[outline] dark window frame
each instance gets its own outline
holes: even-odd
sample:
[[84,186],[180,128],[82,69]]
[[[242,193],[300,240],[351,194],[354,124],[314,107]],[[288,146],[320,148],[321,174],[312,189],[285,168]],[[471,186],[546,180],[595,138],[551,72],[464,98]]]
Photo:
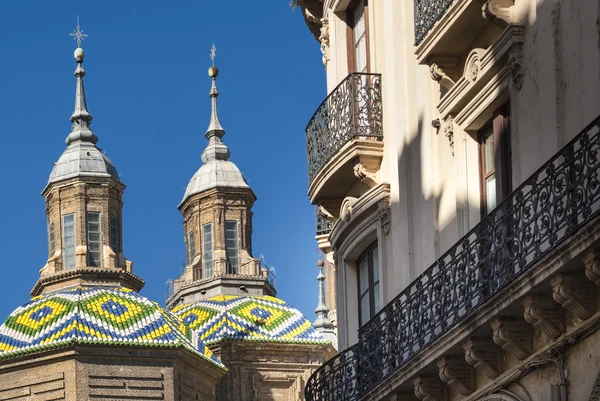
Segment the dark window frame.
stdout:
[[[487,209],[487,202],[486,179],[493,174],[495,174],[496,206],[511,193],[512,184],[511,167],[510,124],[510,105],[506,104],[494,112],[492,118],[478,131],[477,135],[479,150],[479,169],[481,213],[482,218],[492,211]],[[486,161],[485,154],[485,140],[491,135],[493,135],[494,147],[494,168],[486,173],[485,168]]]
[[[357,278],[357,292],[358,296],[357,300],[358,304],[358,317],[359,327],[360,327],[367,322],[378,312],[375,308],[376,304],[375,296],[380,294],[375,294],[375,286],[380,283],[380,278],[378,273],[378,281],[373,280],[375,275],[374,270],[375,268],[379,269],[379,255],[377,255],[378,265],[374,267],[374,257],[373,259],[374,251],[378,253],[378,242],[377,240],[372,243],[361,253],[356,262]],[[367,259],[368,281],[368,285],[366,289],[361,292],[361,288],[360,267],[361,263],[365,258]],[[368,296],[369,308],[369,317],[363,321],[361,302],[362,299],[365,295]]]
[[[358,72],[363,72],[368,73],[371,71],[370,60],[370,37],[369,14],[368,0],[352,0],[346,9],[347,37],[348,69],[349,73]],[[364,37],[366,48],[366,71],[358,71],[356,63],[356,45],[354,37],[354,30],[356,25],[356,21],[354,21],[354,13],[361,4],[364,8],[364,12],[363,17],[365,25],[365,30]]]
[[[87,256],[88,266],[93,267],[102,267],[103,260],[102,243],[102,216],[101,212],[89,211],[86,214],[86,228]],[[91,234],[97,234],[98,236],[97,240],[91,239]],[[97,230],[95,231],[92,230],[92,225],[97,224]],[[92,244],[97,244],[97,250],[92,250]],[[95,222],[90,219],[91,216],[94,216],[98,219]]]

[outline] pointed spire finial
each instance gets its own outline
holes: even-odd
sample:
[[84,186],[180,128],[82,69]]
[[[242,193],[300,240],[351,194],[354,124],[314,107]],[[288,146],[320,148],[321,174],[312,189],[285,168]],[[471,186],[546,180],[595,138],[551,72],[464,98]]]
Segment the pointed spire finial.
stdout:
[[219,72],[217,67],[215,66],[214,62],[216,55],[216,48],[214,43],[211,48],[210,56],[212,64],[208,71],[208,74],[212,81],[211,89],[209,95],[211,99],[212,106],[210,123],[205,135],[209,139],[214,136],[222,137],[225,133],[219,121],[218,117],[217,102],[217,98],[219,95],[216,84],[216,80]]
[[315,310],[317,317],[313,325],[317,331],[328,331],[332,330],[334,326],[328,318],[329,309],[326,304],[325,297],[325,276],[323,270],[324,266],[324,262],[321,258],[317,263],[319,269],[319,273],[317,279],[319,283],[319,287],[318,304]]
[[88,141],[95,144],[98,140],[97,136],[93,133],[89,127],[93,118],[87,109],[83,78],[86,74],[82,64],[84,59],[84,52],[81,47],[81,43],[88,35],[83,33],[79,24],[79,15],[77,18],[77,26],[73,33],[69,33],[77,42],[78,46],[74,52],[74,57],[77,63],[77,66],[74,74],[76,78],[76,90],[75,109],[70,119],[72,123],[72,131],[68,136],[66,140],[67,145],[77,140]]

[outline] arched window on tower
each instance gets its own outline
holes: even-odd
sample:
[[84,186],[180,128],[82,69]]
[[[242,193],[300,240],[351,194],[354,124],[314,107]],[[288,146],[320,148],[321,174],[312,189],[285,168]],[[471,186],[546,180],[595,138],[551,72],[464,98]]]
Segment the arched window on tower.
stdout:
[[238,249],[238,221],[226,221],[225,228],[226,245],[227,267],[227,274],[237,274],[239,266]]

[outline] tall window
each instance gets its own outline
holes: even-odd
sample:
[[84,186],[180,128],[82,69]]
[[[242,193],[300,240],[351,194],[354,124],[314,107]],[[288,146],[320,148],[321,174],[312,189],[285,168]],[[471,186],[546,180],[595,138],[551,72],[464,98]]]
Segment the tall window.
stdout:
[[87,238],[88,260],[88,265],[94,267],[101,267],[101,234],[100,213],[93,212],[89,212],[87,215]]
[[63,216],[63,262],[65,270],[74,269],[75,267],[75,227],[74,214],[68,214]]
[[194,232],[192,231],[188,233],[188,264],[190,264],[194,261],[195,253]]
[[51,257],[55,252],[55,237],[54,222],[50,222],[49,225],[48,235],[49,235],[48,245],[48,249],[49,257]]
[[483,217],[494,209],[511,191],[510,157],[510,136],[509,125],[508,106],[504,106],[495,113],[493,118],[479,131],[480,153],[481,208]]
[[369,71],[369,48],[367,0],[361,0],[359,1],[353,1],[347,10],[347,15],[348,25],[351,31],[348,36],[348,40],[349,54],[351,55],[349,68],[351,72],[355,72],[364,73]]
[[212,223],[202,225],[203,245],[203,263],[204,277],[208,277],[212,276],[213,272],[213,252],[212,229]]
[[237,221],[226,221],[225,228],[226,245],[227,267],[227,274],[237,274],[239,265],[238,256],[238,225]]
[[117,253],[119,252],[118,231],[118,221],[116,217],[111,216],[110,219],[110,246],[113,251],[113,252]]
[[358,285],[359,307],[359,321],[361,326],[370,320],[381,308],[380,301],[379,269],[378,252],[378,245],[376,241],[368,247],[358,259]]

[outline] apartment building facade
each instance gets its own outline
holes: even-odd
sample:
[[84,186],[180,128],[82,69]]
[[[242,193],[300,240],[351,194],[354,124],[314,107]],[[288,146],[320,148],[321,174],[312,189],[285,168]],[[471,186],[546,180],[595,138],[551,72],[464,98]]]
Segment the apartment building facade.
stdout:
[[337,327],[339,354],[316,371],[306,385],[306,400],[594,400],[599,398],[598,306],[597,285],[600,272],[597,262],[600,123],[600,4],[595,0],[577,2],[557,0],[441,0],[385,1],[303,0],[299,3],[304,19],[321,48],[328,94],[307,124],[308,197],[317,208],[317,241],[325,256],[331,319]]

